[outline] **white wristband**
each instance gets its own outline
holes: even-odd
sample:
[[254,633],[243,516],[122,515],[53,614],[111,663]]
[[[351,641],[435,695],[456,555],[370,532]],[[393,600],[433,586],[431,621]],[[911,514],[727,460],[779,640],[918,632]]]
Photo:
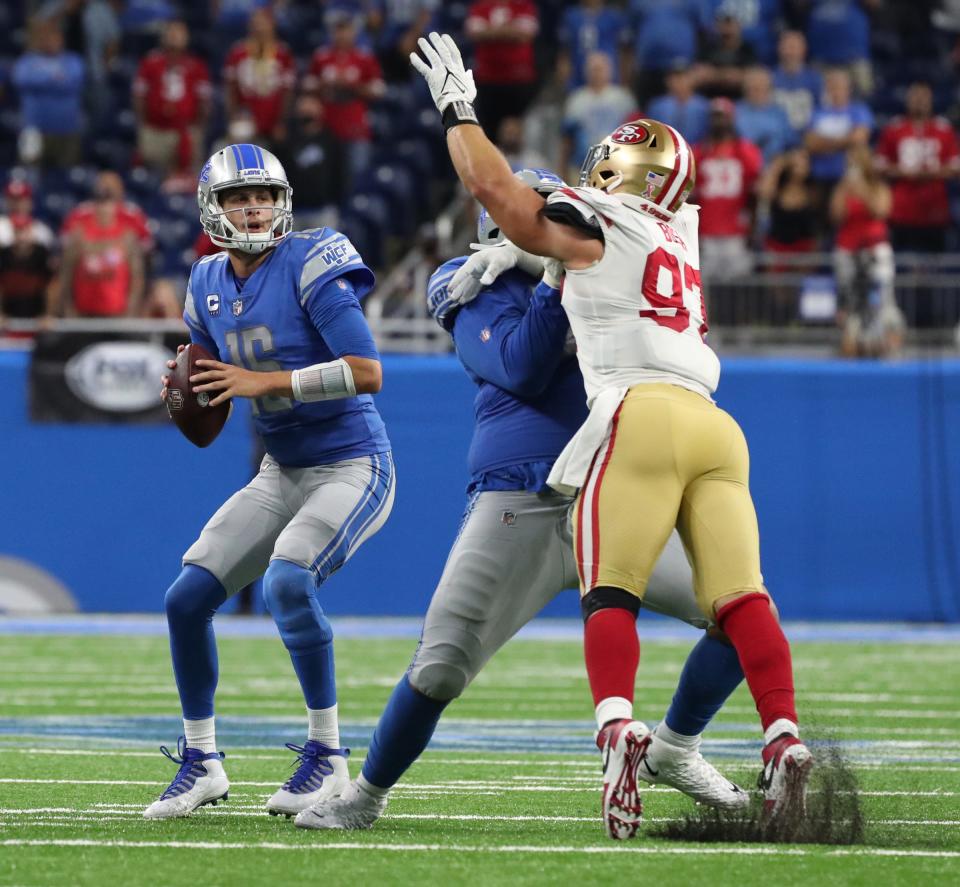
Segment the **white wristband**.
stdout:
[[334,361],[319,364],[292,371],[291,381],[294,398],[301,402],[312,402],[356,396],[356,389],[351,367],[341,358]]

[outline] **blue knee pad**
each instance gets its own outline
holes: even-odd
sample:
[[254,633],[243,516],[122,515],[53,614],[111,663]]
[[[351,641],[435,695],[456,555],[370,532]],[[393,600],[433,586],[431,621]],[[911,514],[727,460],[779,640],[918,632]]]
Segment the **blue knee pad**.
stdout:
[[164,598],[164,605],[169,624],[197,619],[201,619],[209,622],[218,608],[226,599],[226,592],[218,580],[207,569],[188,563],[182,569],[181,573],[167,591]]
[[288,561],[276,559],[271,561],[263,579],[263,594],[265,605],[276,623],[283,642],[289,652],[308,707],[318,709],[331,707],[336,701],[332,627],[316,598],[317,580],[311,570]]
[[188,563],[167,591],[164,600],[169,630],[172,661],[184,718],[199,719],[210,717],[214,714],[213,701],[218,679],[218,660],[212,620],[216,611],[226,599],[227,595],[222,585],[208,570]]

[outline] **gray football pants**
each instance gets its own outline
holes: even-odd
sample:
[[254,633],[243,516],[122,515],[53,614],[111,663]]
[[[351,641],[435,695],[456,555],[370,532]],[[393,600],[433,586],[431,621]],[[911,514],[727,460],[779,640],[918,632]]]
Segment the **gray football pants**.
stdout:
[[229,597],[264,574],[272,558],[286,560],[312,570],[320,582],[340,568],[362,543],[383,526],[393,506],[395,483],[391,453],[386,453],[343,460],[332,464],[301,468],[282,467],[269,455],[264,458],[258,475],[234,495],[212,516],[196,541],[185,553],[182,563],[200,565],[219,579]]
[[[458,697],[491,657],[539,611],[565,589],[579,588],[569,517],[572,500],[555,494],[489,491],[478,494],[470,499],[460,530],[426,614],[421,641],[408,674],[412,686],[427,697],[443,701]],[[674,530],[650,578],[642,606],[703,628],[709,624],[695,602],[691,569],[678,535]],[[571,597],[571,611],[577,610],[578,594]]]

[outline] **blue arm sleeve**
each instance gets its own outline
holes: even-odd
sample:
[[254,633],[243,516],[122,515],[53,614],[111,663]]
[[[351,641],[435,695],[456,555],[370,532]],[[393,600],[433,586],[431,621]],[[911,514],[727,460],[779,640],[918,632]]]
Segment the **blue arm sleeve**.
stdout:
[[223,361],[223,357],[219,354],[219,349],[215,341],[210,335],[203,323],[200,315],[196,308],[191,285],[188,283],[183,318],[189,330],[191,342],[199,344],[205,348],[217,359]]
[[564,355],[564,347],[569,325],[560,303],[559,291],[539,283],[525,311],[516,306],[507,294],[498,295],[496,283],[481,292],[478,298],[464,306],[458,312],[452,331],[459,358],[472,373],[519,397],[533,397],[543,392]]
[[363,314],[357,295],[352,285],[343,278],[337,278],[329,281],[310,297],[305,307],[314,325],[335,357],[354,356],[379,360],[379,355],[371,332]]
[[222,361],[217,344],[205,331],[197,328],[188,322],[191,343],[196,343],[201,345],[205,348],[217,359]]

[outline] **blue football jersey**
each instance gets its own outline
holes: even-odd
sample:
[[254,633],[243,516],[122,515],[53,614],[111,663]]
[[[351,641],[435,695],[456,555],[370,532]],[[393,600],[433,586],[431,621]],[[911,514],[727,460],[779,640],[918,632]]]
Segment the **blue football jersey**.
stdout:
[[[205,257],[193,264],[183,312],[193,340],[202,344],[223,361],[255,371],[295,370],[348,355],[379,359],[373,340],[358,301],[372,289],[375,277],[344,234],[322,227],[288,235],[246,280],[237,280],[226,253]],[[364,394],[349,398],[304,404],[279,395],[251,400],[254,423],[268,453],[284,466],[305,467],[388,451],[389,444],[384,425],[370,395]]]
[[[475,403],[475,427],[467,462],[471,476],[468,492],[491,490],[542,490],[555,460],[588,415],[582,376],[575,356],[566,347],[569,325],[557,291],[516,269],[504,273],[470,302],[457,309],[449,325],[459,359],[478,388]],[[447,286],[466,256],[447,261],[431,277],[428,288],[435,296],[438,289]]]

